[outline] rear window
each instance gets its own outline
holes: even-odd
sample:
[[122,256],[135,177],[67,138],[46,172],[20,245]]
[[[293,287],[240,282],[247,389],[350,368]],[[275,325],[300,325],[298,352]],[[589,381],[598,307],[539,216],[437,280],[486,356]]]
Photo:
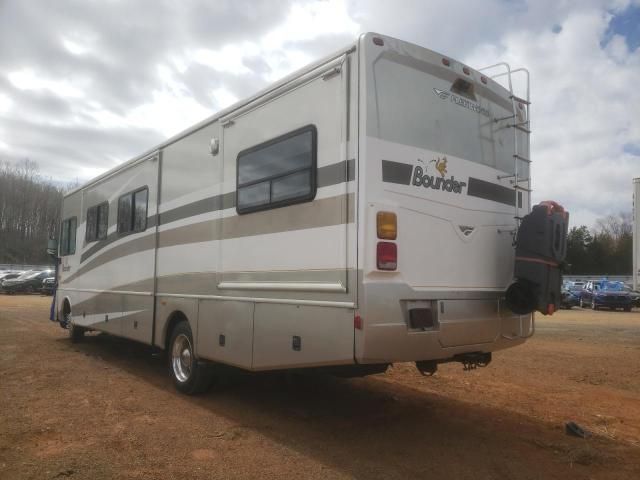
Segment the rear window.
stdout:
[[[470,91],[461,91],[458,80],[455,75],[439,73],[439,67],[419,59],[385,51],[373,64],[374,78],[369,89],[367,127],[368,135],[392,142],[426,149],[483,164],[511,174],[514,170],[514,142],[513,129],[506,126],[508,121],[494,122],[495,118],[505,117],[512,113],[508,101],[503,106],[482,97],[482,87],[474,88]],[[528,177],[528,165],[522,162],[518,165],[519,177]],[[528,157],[526,152],[520,151],[521,156]]]

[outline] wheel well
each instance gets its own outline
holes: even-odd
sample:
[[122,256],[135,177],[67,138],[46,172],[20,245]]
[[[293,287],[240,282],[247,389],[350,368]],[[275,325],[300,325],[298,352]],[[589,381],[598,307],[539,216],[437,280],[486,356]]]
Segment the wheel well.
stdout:
[[165,351],[168,351],[170,338],[173,330],[178,323],[182,321],[188,321],[187,317],[182,311],[176,311],[171,314],[167,323],[166,331],[165,335],[164,340]]

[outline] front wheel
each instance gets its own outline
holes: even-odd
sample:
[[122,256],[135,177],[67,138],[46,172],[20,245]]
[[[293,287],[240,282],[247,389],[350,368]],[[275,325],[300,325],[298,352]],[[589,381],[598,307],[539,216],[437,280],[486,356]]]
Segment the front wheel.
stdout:
[[211,385],[213,376],[211,370],[211,365],[198,361],[194,354],[193,344],[193,338],[189,322],[182,320],[174,329],[172,333],[169,345],[169,364],[170,374],[174,382],[175,387],[183,393],[190,394],[200,393],[208,390]]
[[594,310],[598,310],[598,308],[595,302],[595,299],[592,299],[591,305],[591,309]]
[[582,298],[580,298],[579,303],[579,307],[581,308],[585,308]]

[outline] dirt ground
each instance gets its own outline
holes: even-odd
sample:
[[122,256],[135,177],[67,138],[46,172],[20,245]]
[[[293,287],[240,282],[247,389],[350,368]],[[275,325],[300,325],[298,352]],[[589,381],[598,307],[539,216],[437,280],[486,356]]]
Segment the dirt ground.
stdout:
[[[277,375],[247,375],[230,381],[205,395],[190,398],[177,393],[170,382],[163,358],[144,346],[105,335],[92,334],[81,344],[71,345],[64,330],[47,320],[50,298],[35,296],[0,296],[0,479],[165,479],[268,478],[449,479],[640,479],[640,312],[593,312],[586,310],[561,311],[549,319],[538,316],[538,334],[524,346],[495,354],[489,367],[465,373],[459,364],[444,364],[435,377],[421,377],[411,364],[398,364],[384,374],[362,379],[345,380],[316,375],[293,380]],[[574,421],[594,434],[586,440],[565,435],[565,421]]]

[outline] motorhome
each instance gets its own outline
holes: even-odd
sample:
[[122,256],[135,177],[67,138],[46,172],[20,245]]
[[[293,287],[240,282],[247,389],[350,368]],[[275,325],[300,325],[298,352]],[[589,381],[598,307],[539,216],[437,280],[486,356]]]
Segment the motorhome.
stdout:
[[[252,371],[321,368],[352,376],[384,371],[392,362],[415,362],[422,372],[432,374],[440,362],[460,361],[469,368],[489,363],[492,352],[521,344],[534,333],[534,309],[550,314],[560,301],[559,283],[516,278],[518,232],[532,209],[529,146],[530,125],[527,71],[500,64],[479,71],[450,57],[388,36],[367,32],[350,45],[222,111],[139,156],[98,177],[65,196],[59,248],[59,286],[56,297],[56,318],[76,341],[88,330],[99,330],[166,350],[176,388],[189,394],[207,388],[214,365],[226,365]],[[533,259],[550,275],[557,271],[557,263]],[[546,206],[547,215],[555,215],[558,206]]]

